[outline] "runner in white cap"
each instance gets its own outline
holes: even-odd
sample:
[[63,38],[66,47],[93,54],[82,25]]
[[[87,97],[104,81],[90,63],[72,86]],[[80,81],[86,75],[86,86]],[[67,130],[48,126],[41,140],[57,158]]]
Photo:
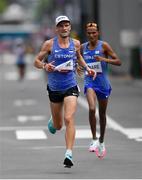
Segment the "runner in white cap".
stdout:
[[[47,84],[47,88],[49,96],[51,111],[52,115],[48,123],[48,128],[51,133],[54,134],[63,127],[63,121],[66,127],[65,133],[66,149],[64,163],[63,161],[65,167],[69,167],[73,166],[72,153],[73,146],[75,138],[75,134],[74,117],[76,111],[77,105],[77,98],[79,95],[79,91],[77,83],[76,74],[76,66],[77,62],[87,70],[89,76],[95,76],[95,71],[90,69],[85,62],[82,57],[80,53],[80,43],[78,40],[70,38],[71,25],[68,16],[58,16],[55,21],[57,36],[52,39],[45,41],[39,53],[36,57],[35,62],[35,66],[38,68],[47,70],[47,76],[48,80]],[[42,61],[47,54],[46,63]]]
[[56,26],[61,22],[63,21],[70,22],[69,18],[66,16],[65,16],[61,15],[63,16],[58,16],[55,21]]

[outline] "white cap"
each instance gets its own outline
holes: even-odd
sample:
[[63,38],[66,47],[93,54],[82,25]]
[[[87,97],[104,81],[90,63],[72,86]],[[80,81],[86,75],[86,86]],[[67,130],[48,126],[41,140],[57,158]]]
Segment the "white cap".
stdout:
[[69,18],[67,16],[61,15],[63,16],[58,16],[55,21],[56,27],[60,22],[64,21],[66,21],[70,22]]

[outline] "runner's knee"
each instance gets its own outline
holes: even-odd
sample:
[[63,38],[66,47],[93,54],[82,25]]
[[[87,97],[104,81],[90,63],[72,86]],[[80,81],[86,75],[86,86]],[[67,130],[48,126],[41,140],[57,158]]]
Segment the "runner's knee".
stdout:
[[71,115],[66,116],[64,117],[65,123],[66,126],[73,123],[73,120]]
[[96,110],[93,108],[91,109],[90,107],[89,112],[90,115],[95,115]]

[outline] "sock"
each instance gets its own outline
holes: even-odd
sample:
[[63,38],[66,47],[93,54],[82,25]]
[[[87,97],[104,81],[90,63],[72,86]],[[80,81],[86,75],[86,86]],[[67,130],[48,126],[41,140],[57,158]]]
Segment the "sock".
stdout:
[[65,155],[67,155],[67,154],[71,156],[72,156],[72,150],[71,149],[67,149]]
[[93,139],[92,142],[94,143],[99,139],[95,138],[97,139]]

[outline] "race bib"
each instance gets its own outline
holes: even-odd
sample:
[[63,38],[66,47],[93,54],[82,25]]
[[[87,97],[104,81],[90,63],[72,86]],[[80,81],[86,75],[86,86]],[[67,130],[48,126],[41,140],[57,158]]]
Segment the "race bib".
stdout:
[[73,70],[73,60],[70,60],[57,66],[55,68],[56,71],[67,70]]
[[91,62],[93,63],[88,63],[86,64],[90,67],[88,68],[94,69],[96,72],[101,73],[102,73],[102,69],[101,62]]

